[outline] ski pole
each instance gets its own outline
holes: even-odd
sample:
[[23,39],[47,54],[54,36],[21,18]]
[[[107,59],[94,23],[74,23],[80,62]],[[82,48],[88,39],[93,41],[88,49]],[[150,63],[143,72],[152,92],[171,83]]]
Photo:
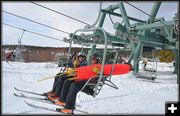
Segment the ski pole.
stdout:
[[55,78],[57,75],[58,78],[65,74],[66,72],[65,73],[61,73],[56,75],[56,76],[51,77],[47,77],[36,81],[36,82],[40,82],[48,79]]
[[56,77],[55,76],[51,77],[49,77],[38,80],[35,82],[39,82],[49,79]]

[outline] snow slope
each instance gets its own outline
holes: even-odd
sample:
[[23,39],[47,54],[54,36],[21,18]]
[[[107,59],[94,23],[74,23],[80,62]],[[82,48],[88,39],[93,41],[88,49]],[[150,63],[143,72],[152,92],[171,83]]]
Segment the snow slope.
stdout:
[[[171,72],[173,72],[172,64],[158,63],[157,79],[155,83],[144,81],[140,79],[134,78],[132,72],[123,75],[119,75],[113,76],[112,81],[117,85],[119,89],[117,90],[106,85],[102,89],[99,95],[94,98],[93,97],[81,92],[78,93],[77,98],[77,104],[81,105],[81,110],[87,111],[91,114],[165,114],[165,102],[170,101],[178,101],[178,93],[177,76]],[[41,82],[37,82],[37,80],[47,77],[53,76],[59,72],[60,68],[56,65],[52,63],[28,63],[12,62],[8,63],[4,61],[2,63],[2,82],[1,86],[2,90],[2,114],[58,114],[58,113],[30,107],[25,104],[23,98],[18,98],[13,95],[14,92],[19,93],[12,88],[15,86],[19,88],[28,90],[42,93],[51,90],[53,82],[53,78]],[[26,100],[35,104],[44,105],[51,107],[53,105],[43,104],[37,101]]]

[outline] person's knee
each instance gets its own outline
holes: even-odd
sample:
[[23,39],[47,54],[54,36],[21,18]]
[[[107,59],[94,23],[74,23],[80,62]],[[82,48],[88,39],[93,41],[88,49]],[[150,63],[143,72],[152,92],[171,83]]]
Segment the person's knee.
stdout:
[[76,84],[74,83],[72,83],[71,86],[71,88],[76,88]]
[[73,82],[70,87],[72,91],[75,91],[76,89],[77,93],[80,89],[80,85],[77,83]]
[[60,82],[66,80],[66,77],[62,76],[61,76],[59,77],[58,78],[58,82]]
[[55,81],[59,80],[58,79],[58,76],[55,76]]
[[67,80],[65,80],[64,83],[66,85],[70,85],[71,83],[71,81]]

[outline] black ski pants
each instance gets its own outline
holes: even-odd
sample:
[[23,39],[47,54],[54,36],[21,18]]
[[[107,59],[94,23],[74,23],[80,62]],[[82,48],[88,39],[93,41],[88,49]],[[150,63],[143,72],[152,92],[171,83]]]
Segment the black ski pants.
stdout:
[[[63,86],[59,100],[59,101],[64,102],[66,103],[65,108],[74,110],[75,108],[76,97],[78,92],[80,91],[86,82],[87,81],[73,81],[65,80],[64,84],[63,85]],[[90,86],[86,86],[84,89],[87,94],[93,94],[93,89],[90,88]]]
[[65,80],[69,78],[73,78],[73,76],[61,75],[63,76],[56,76],[53,84],[53,87],[52,91],[56,93],[56,94],[60,96],[63,84]]

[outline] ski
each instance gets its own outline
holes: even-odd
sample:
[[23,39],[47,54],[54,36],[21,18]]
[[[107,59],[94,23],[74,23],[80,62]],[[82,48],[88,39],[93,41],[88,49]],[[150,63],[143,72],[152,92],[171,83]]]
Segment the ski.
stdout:
[[[61,112],[60,109],[64,107],[60,106],[59,107],[59,108],[54,107],[52,108],[43,106],[37,105],[30,103],[25,100],[23,101],[28,105],[32,107],[34,107],[46,110],[57,112],[64,114],[66,113]],[[86,114],[88,114],[88,112],[82,110],[76,109],[75,110],[75,111],[80,112]]]
[[[18,97],[24,98],[36,101],[47,103],[52,105],[61,106],[61,105],[56,104],[52,102],[53,101],[46,99],[48,98],[41,98],[29,96],[25,95],[22,93],[19,94],[21,95],[14,93],[15,96]],[[77,105],[75,106],[80,108],[82,106],[79,105]]]
[[10,61],[6,61],[12,68],[16,70],[16,69],[11,63],[10,65]]
[[141,79],[141,81],[149,82],[154,83],[160,83],[162,82],[151,80]]
[[17,97],[29,99],[39,100],[49,101],[51,100],[47,100],[49,99],[47,97],[41,98],[29,96],[27,96],[21,93],[20,95],[15,93],[13,94]]
[[[23,101],[29,106],[42,109],[51,111],[58,112],[57,109],[58,108],[52,107],[54,108],[46,107],[42,106],[33,104],[28,102],[25,100]],[[59,113],[61,113],[60,111]]]
[[150,80],[154,81],[156,78],[157,77],[150,76],[138,75],[135,77],[138,78]]
[[38,93],[30,91],[19,89],[15,87],[14,88],[15,90],[26,93],[37,95],[44,96],[46,96],[41,93]]

